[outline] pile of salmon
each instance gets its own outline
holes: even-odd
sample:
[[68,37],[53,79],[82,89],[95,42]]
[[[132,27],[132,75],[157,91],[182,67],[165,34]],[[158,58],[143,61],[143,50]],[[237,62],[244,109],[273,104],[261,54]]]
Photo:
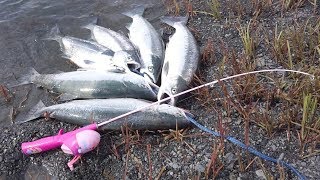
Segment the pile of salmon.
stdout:
[[59,94],[59,98],[62,103],[46,107],[41,101],[29,112],[24,122],[44,117],[79,125],[85,125],[95,122],[99,123],[131,111],[148,105],[155,101],[170,97],[165,103],[154,105],[130,116],[103,126],[103,130],[120,130],[125,123],[129,128],[136,130],[155,130],[181,128],[191,125],[186,116],[192,116],[188,111],[175,106],[178,100],[172,96],[187,89],[198,65],[199,53],[196,41],[186,25],[188,17],[163,17],[159,19],[176,30],[165,47],[161,36],[149,22],[143,17],[144,7],[139,6],[132,10],[123,14],[133,19],[129,27],[129,38],[123,34],[95,24],[90,24],[83,27],[91,31],[92,40],[87,40],[61,35],[58,26],[52,28],[49,39],[59,42],[64,57],[70,60],[80,68],[76,71],[53,74],[39,74],[33,68],[27,78],[23,79],[22,84],[32,83]]

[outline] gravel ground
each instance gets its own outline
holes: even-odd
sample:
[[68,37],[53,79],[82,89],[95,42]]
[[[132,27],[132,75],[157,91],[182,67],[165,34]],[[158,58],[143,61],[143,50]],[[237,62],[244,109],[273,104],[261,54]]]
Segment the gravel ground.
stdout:
[[[55,150],[30,156],[23,155],[20,151],[21,142],[35,140],[39,138],[56,134],[59,129],[73,130],[76,126],[52,120],[39,119],[39,120],[18,125],[14,124],[4,125],[0,127],[1,134],[0,139],[0,179],[142,179],[198,179],[213,178],[213,173],[208,167],[211,162],[215,160],[215,171],[220,165],[224,165],[217,175],[216,179],[266,179],[264,168],[273,176],[278,179],[280,175],[277,165],[257,159],[247,168],[248,163],[255,158],[228,142],[204,133],[199,129],[192,127],[181,132],[183,136],[182,140],[174,133],[168,131],[158,132],[140,132],[130,131],[129,135],[118,132],[101,132],[102,138],[98,148],[82,157],[80,162],[75,165],[75,171],[70,171],[66,164],[73,158],[59,150]],[[289,141],[285,131],[276,131],[271,137],[253,122],[250,126],[250,144],[263,153],[275,158],[283,157],[283,161],[290,163],[309,179],[320,179],[320,159],[319,155],[301,159],[299,155],[299,144],[296,133],[292,133]],[[237,23],[235,19],[230,19],[226,23],[226,19],[216,20],[210,16],[198,13],[189,20],[188,25],[196,35],[201,51],[210,36],[215,44],[219,44],[220,39],[240,53],[242,48],[241,40],[235,27],[227,24]],[[221,109],[222,114],[226,112],[220,103],[212,104],[212,110],[207,110],[190,94],[180,101],[178,106],[189,110],[195,115],[197,120],[204,125],[213,129],[218,129],[218,121],[220,117],[214,109]],[[291,24],[294,18],[303,22],[314,13],[311,5],[307,5],[284,14],[268,12],[263,12],[258,22],[262,29],[273,30],[276,23]],[[244,123],[236,112],[231,116],[222,118],[224,125],[228,127],[228,134],[244,142]],[[28,88],[31,90],[27,97],[40,96],[45,102],[53,103],[52,96],[44,90],[34,87],[19,87],[11,91],[14,93],[20,91],[28,92]],[[262,43],[257,49],[257,56],[262,63],[261,68],[279,66],[272,61]],[[212,66],[200,65],[200,69],[206,81],[213,80],[218,77],[218,61]],[[11,104],[5,102],[4,98],[1,98],[1,115],[7,119],[11,112]],[[202,10],[207,9],[207,4],[203,1],[192,1],[194,10]],[[223,151],[218,152],[216,158],[212,159],[214,150],[221,142],[225,143]],[[290,171],[284,169],[285,179],[298,179]],[[216,47],[217,51],[215,55],[216,59],[222,59],[221,50]],[[166,28],[164,34],[166,40],[171,33],[172,29]],[[25,94],[19,95],[22,97],[15,97],[16,103],[20,103]],[[243,17],[242,22],[250,21],[250,17]],[[274,107],[275,120],[279,112]],[[225,13],[228,10],[224,9],[222,15],[228,17]],[[125,139],[130,139],[129,143],[124,143]],[[184,13],[183,8],[179,14]]]

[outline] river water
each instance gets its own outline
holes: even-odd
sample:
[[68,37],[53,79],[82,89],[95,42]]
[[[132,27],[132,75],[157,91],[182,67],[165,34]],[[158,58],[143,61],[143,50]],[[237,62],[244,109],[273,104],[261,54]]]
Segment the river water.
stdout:
[[67,35],[85,39],[89,39],[90,35],[89,31],[80,27],[98,19],[97,24],[126,34],[128,33],[125,27],[132,20],[120,13],[128,11],[138,5],[146,5],[146,10],[144,16],[158,29],[161,25],[158,18],[166,13],[162,1],[156,0],[81,0],[68,1],[60,0],[55,1],[45,0],[0,0],[0,85],[5,85],[13,96],[11,102],[6,102],[4,97],[0,97],[0,125],[9,125],[14,121],[16,116],[22,118],[22,114],[26,112],[41,99],[47,104],[53,103],[51,95],[44,90],[37,88],[33,85],[21,86],[10,88],[11,84],[16,84],[17,80],[27,74],[31,66],[40,73],[55,73],[61,71],[74,71],[76,67],[63,58],[57,42],[45,40],[52,28],[57,24],[63,35]]
[[[28,112],[40,99],[47,104],[54,103],[53,96],[44,90],[31,85],[11,87],[20,78],[25,76],[31,67],[35,69],[40,73],[55,73],[61,71],[71,71],[77,68],[71,64],[67,60],[61,57],[62,53],[57,42],[45,40],[52,28],[57,25],[64,36],[67,35],[85,39],[90,39],[90,32],[80,27],[98,19],[97,24],[127,34],[128,32],[125,27],[132,20],[120,13],[128,11],[138,5],[146,5],[146,10],[144,16],[158,29],[162,25],[159,21],[159,17],[165,15],[165,9],[162,1],[156,0],[75,0],[71,1],[61,0],[54,1],[50,0],[0,0],[0,85],[3,85],[9,89],[9,96],[12,95],[12,99],[8,102],[6,102],[2,92],[0,98],[0,126],[10,126],[18,118],[23,118],[24,113]],[[23,179],[41,179],[51,177],[46,172],[45,168],[31,165],[25,174],[20,177]]]

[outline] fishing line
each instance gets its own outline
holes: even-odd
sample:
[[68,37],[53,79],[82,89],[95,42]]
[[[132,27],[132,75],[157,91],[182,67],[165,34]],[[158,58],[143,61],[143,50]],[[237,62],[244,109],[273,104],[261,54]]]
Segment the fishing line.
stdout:
[[295,175],[299,177],[299,179],[303,180],[307,179],[301,173],[292,166],[289,164],[281,160],[278,160],[268,156],[262,153],[250,146],[248,146],[236,139],[230,136],[221,136],[221,134],[210,129],[202,125],[192,118],[188,116],[187,115],[187,119],[200,129],[217,137],[222,137],[226,139],[232,143],[238,146],[263,159],[269,161],[279,164],[286,167],[292,171]]
[[[315,78],[314,75],[304,72],[294,70],[280,69],[268,69],[270,70],[265,70],[253,71],[230,76],[217,80],[212,81],[204,84],[184,91],[168,97],[161,100],[159,100],[148,105],[129,112],[108,120],[100,123],[96,126],[98,127],[102,126],[122,118],[143,110],[147,108],[161,103],[171,99],[182,95],[193,91],[204,87],[209,87],[207,86],[213,87],[213,85],[219,82],[247,75],[260,73],[267,72],[288,72],[297,73],[309,76],[313,79]],[[281,160],[277,160],[266,155],[258,151],[251,147],[246,145],[238,140],[230,136],[224,136],[225,139],[236,145],[265,160],[280,164],[280,165],[284,166],[289,169],[301,179],[303,180],[307,179],[301,173],[292,166],[289,164]],[[213,131],[204,126],[203,126],[189,116],[186,116],[189,121],[191,122],[200,129],[213,135],[217,137],[221,137],[220,133],[216,132]]]

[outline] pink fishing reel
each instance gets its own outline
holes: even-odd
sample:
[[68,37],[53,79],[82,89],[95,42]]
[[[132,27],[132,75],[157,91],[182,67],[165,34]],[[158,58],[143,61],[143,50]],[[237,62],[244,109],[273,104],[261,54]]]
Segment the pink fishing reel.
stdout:
[[62,128],[57,135],[44,138],[31,142],[26,142],[22,144],[21,148],[23,153],[27,155],[38,153],[53,149],[61,146],[62,151],[68,154],[74,155],[74,158],[68,163],[68,167],[73,171],[73,164],[80,159],[81,155],[93,150],[97,147],[100,141],[100,133],[96,132],[97,126],[96,124],[92,124],[64,134]]
[[100,141],[100,134],[97,132],[93,130],[84,130],[80,132],[79,132],[66,140],[62,145],[61,148],[64,153],[70,154],[74,155],[74,158],[69,162],[68,163],[68,167],[72,170],[74,169],[73,164],[78,161],[82,154],[86,153],[90,151],[91,151],[97,147]]

